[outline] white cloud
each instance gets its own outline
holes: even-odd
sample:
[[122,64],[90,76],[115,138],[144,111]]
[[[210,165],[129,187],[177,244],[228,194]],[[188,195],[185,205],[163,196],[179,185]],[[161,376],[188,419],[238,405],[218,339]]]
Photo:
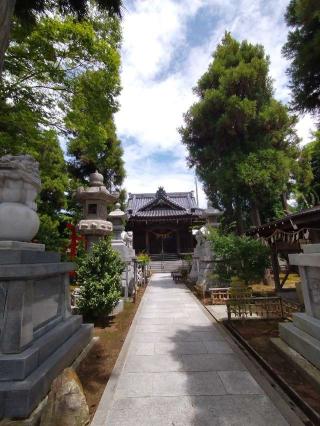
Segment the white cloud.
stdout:
[[[190,0],[186,2],[182,0],[136,0],[128,4],[123,23],[122,76],[123,91],[120,99],[121,107],[116,119],[119,134],[122,140],[130,139],[135,141],[134,145],[125,146],[125,157],[127,173],[126,188],[131,192],[155,191],[160,184],[168,190],[194,190],[194,176],[185,163],[186,150],[181,144],[177,129],[183,122],[183,115],[195,99],[191,89],[208,66],[214,49],[223,36],[225,30],[229,30],[236,38],[263,44],[271,60],[270,71],[274,84],[276,97],[285,102],[289,101],[288,79],[285,72],[288,64],[281,54],[281,49],[286,40],[287,29],[283,16],[289,0]],[[298,132],[304,143],[308,142],[313,123],[309,115],[301,118],[297,127]],[[155,154],[170,151],[181,160],[168,162],[167,168],[159,165],[155,158]],[[203,39],[198,45],[191,47],[189,43],[190,23],[193,18],[191,30],[203,34]],[[204,32],[201,27],[204,19],[212,19],[212,25]],[[202,203],[204,206],[204,194],[200,191]]]

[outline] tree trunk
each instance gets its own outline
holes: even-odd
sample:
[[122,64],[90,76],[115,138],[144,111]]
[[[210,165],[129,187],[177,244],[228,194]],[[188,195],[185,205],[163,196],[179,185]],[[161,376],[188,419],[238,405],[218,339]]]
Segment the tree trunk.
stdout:
[[239,235],[243,235],[245,231],[244,227],[242,211],[241,207],[239,202],[236,202],[236,207],[235,211],[236,215],[237,231],[237,232]]
[[3,68],[4,58],[5,53],[7,48],[9,44],[12,18],[16,1],[17,0],[0,0],[0,79],[1,77]]
[[281,202],[283,209],[285,213],[288,213],[288,208],[287,197],[287,193],[285,192],[284,191],[281,195]]
[[258,208],[256,204],[254,202],[251,209],[251,215],[252,221],[254,226],[257,227],[261,226],[261,222],[260,213]]

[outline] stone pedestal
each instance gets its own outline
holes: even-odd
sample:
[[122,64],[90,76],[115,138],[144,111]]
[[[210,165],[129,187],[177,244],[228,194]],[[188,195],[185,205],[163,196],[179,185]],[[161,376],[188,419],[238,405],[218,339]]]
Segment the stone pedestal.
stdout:
[[213,261],[212,250],[209,241],[207,241],[208,227],[212,227],[216,228],[219,227],[219,219],[223,212],[213,208],[210,202],[208,202],[207,209],[203,211],[203,215],[206,219],[207,224],[197,231],[196,236],[197,244],[194,250],[193,256],[192,267],[188,278],[197,285],[196,286],[202,289],[203,293],[206,291],[208,286],[212,280],[211,276],[213,271]]
[[125,299],[134,292],[134,269],[133,260],[135,256],[135,252],[132,248],[132,235],[124,231],[124,224],[127,217],[126,213],[120,209],[120,205],[118,202],[115,207],[117,208],[109,214],[108,217],[111,222],[113,226],[113,237],[111,242],[112,248],[118,252],[122,260],[125,264],[125,269],[122,275],[122,283],[123,295]]
[[68,272],[74,269],[73,264],[60,262],[59,254],[49,252],[30,250],[0,250],[0,418],[8,418],[12,417],[21,418],[27,417],[48,392],[52,381],[65,367],[69,366],[74,359],[90,341],[92,326],[88,324],[83,325],[81,316],[72,316],[70,311],[69,282]]
[[311,244],[303,246],[303,253],[289,255],[290,264],[298,266],[300,275],[302,280],[302,289],[305,306],[305,313],[299,313],[293,314],[293,323],[284,323],[279,325],[279,330],[280,336],[285,342],[318,368],[320,368],[320,244]]
[[31,156],[5,156],[0,159],[0,418],[27,418],[46,395],[53,380],[64,368],[70,365],[75,358],[90,341],[92,326],[88,324],[82,325],[82,316],[72,316],[70,308],[69,285],[69,272],[74,269],[73,263],[61,263],[59,253],[45,252],[44,245],[30,243],[38,230],[39,222],[34,201],[40,189],[38,164]]
[[199,271],[197,283],[196,282],[197,287],[201,288],[203,293],[205,293],[212,278],[211,276],[213,272],[213,262],[212,253],[209,241],[205,241],[202,246],[201,251],[199,266]]

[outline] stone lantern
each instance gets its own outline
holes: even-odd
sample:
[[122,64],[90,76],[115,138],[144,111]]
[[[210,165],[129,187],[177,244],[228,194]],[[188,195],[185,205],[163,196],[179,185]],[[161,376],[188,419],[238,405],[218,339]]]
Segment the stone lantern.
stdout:
[[44,246],[28,244],[38,232],[40,222],[37,214],[35,200],[40,190],[41,184],[38,164],[31,156],[25,155],[15,156],[7,155],[0,158],[0,239],[2,248],[21,247],[29,247],[30,250],[36,249],[40,249],[44,250]]
[[76,198],[83,205],[83,213],[84,219],[80,220],[77,226],[80,234],[84,235],[87,239],[88,243],[88,249],[99,239],[111,234],[112,232],[112,223],[107,220],[107,204],[113,204],[118,197],[115,195],[110,193],[104,185],[103,176],[97,172],[90,174],[89,181],[89,187],[87,188],[80,187],[77,192]]
[[124,297],[127,298],[129,294],[130,286],[133,286],[134,277],[133,264],[133,259],[135,255],[134,251],[131,246],[132,236],[125,232],[124,233],[125,225],[125,221],[127,218],[127,214],[120,209],[120,204],[118,203],[115,205],[116,209],[109,214],[108,217],[112,223],[113,227],[113,231],[112,246],[119,254],[126,267],[122,277],[122,285],[123,289]]
[[74,271],[74,264],[61,261],[59,253],[45,251],[45,245],[30,242],[39,229],[39,219],[36,212],[35,200],[40,188],[39,165],[31,156],[21,155],[0,157],[0,420],[4,418],[13,418],[20,419],[28,417],[49,391],[52,381],[64,368],[68,367],[90,341],[92,332],[92,325],[82,323],[82,317],[71,313],[69,289],[69,272]]
[[216,228],[219,227],[219,219],[223,212],[217,209],[213,208],[212,203],[209,201],[208,201],[206,210],[204,210],[203,214],[206,219],[207,225],[211,226]]

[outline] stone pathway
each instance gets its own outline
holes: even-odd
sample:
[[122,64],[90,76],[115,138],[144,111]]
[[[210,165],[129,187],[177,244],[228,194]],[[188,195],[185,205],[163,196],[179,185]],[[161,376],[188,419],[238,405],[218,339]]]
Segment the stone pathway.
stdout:
[[127,339],[128,350],[121,353],[112,377],[103,396],[91,426],[141,426],[230,425],[270,425],[275,426],[288,424],[266,394],[254,379],[226,340],[220,333],[217,325],[212,322],[187,288],[183,285],[174,284],[169,274],[155,274],[147,289]]

